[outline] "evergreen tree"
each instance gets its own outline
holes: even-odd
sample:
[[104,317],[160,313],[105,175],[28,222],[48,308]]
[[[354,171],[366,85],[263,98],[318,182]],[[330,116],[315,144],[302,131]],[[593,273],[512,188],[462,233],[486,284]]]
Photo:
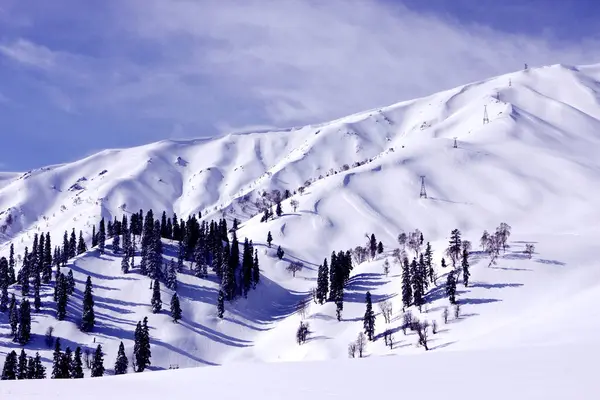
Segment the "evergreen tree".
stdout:
[[374,259],[377,251],[377,243],[376,238],[374,234],[372,234],[369,241],[369,247],[371,258]]
[[224,301],[224,294],[222,290],[219,290],[217,301],[217,316],[222,319],[224,315],[225,310]]
[[271,233],[271,231],[269,231],[267,237],[267,241],[269,249],[270,248],[273,240]]
[[409,262],[407,258],[404,258],[403,262],[402,275],[402,295],[403,307],[405,308],[409,307],[412,303],[413,293],[412,295],[411,278],[411,272]]
[[61,351],[61,347],[60,338],[56,338],[55,345],[55,349],[53,355],[53,362],[51,378],[54,379],[59,379],[66,378],[62,374],[61,367],[61,363],[63,356]]
[[424,294],[423,291],[423,287],[422,276],[420,268],[415,259],[414,258],[410,266],[411,272],[411,279],[413,299],[413,304],[421,309],[423,302],[423,298]]
[[94,301],[92,292],[93,292],[92,284],[90,276],[87,276],[86,284],[83,296],[82,316],[82,320],[80,328],[84,332],[89,332],[93,329],[95,324]]
[[282,246],[278,246],[277,253],[277,257],[281,260],[284,256],[285,253],[284,252],[282,248],[280,247]]
[[66,277],[63,273],[59,273],[56,284],[55,289],[55,296],[57,308],[57,320],[62,321],[66,316],[67,305],[68,299],[68,286]]
[[444,258],[442,258],[441,262],[441,266],[442,268],[446,268],[447,266],[446,262]]
[[84,253],[87,251],[87,247],[85,241],[84,242],[82,231],[80,231],[79,234],[78,244],[77,247],[77,254],[79,255]]
[[456,264],[461,254],[462,244],[460,231],[457,229],[452,230],[448,248],[447,252],[451,259],[453,267],[456,267]]
[[178,251],[177,268],[177,272],[182,272],[183,270],[184,265],[185,249],[184,243],[181,239],[178,244]]
[[469,264],[468,260],[469,254],[466,248],[465,250],[464,248],[462,256],[462,260],[463,280],[464,286],[467,287],[468,285],[469,279],[470,277]]
[[456,304],[456,298],[455,300],[456,292],[456,281],[454,273],[454,271],[450,271],[448,274],[447,278],[446,287],[446,293],[448,297],[451,304]]
[[117,375],[126,374],[128,369],[128,359],[125,353],[125,350],[123,342],[121,340],[119,347],[117,356],[115,364],[114,371],[115,375]]
[[92,237],[92,248],[96,247],[98,244],[98,239],[96,231],[95,225],[93,226]]
[[177,267],[174,260],[172,259],[171,259],[168,265],[166,281],[166,285],[169,289],[173,290],[177,290]]
[[382,254],[384,250],[384,249],[383,245],[381,241],[379,241],[377,247],[377,254]]
[[39,274],[36,274],[36,275],[34,283],[34,308],[37,313],[41,308],[41,298],[40,294],[41,282],[41,278]]
[[6,258],[1,256],[0,261],[0,289],[4,288],[9,286],[8,269],[8,262]]
[[5,312],[8,310],[8,306],[10,301],[8,294],[8,289],[6,285],[4,285],[1,290],[0,297],[0,312]]
[[14,245],[15,244],[11,243],[10,247],[8,273],[8,279],[9,285],[16,283],[15,272],[15,268],[14,249]]
[[256,249],[254,252],[254,257],[252,271],[252,278],[253,288],[256,288],[260,280],[260,272],[258,256],[258,252]]
[[22,346],[29,342],[31,335],[31,310],[29,300],[26,298],[24,298],[21,303],[19,313],[19,323],[17,333],[17,340]]
[[72,362],[70,368],[70,373],[71,373],[70,377],[73,379],[80,379],[84,377],[83,369],[82,356],[82,352],[80,347],[78,346],[75,351],[74,354]]
[[105,226],[105,222],[104,218],[102,218],[99,225],[99,228],[97,236],[97,245],[101,255],[102,253],[103,255],[105,248],[106,235]]
[[16,341],[17,338],[17,334],[19,319],[19,314],[15,297],[13,292],[10,302],[9,307],[9,322],[11,329],[11,334]]
[[364,330],[369,340],[373,341],[374,337],[375,327],[375,314],[372,308],[372,302],[371,295],[369,291],[367,291],[366,296],[366,309],[365,314],[363,320],[363,324]]
[[160,312],[162,308],[161,294],[160,289],[160,283],[158,279],[155,279],[153,283],[153,290],[152,297],[151,301],[152,311],[155,314]]
[[14,350],[7,354],[4,364],[2,373],[1,380],[17,380],[17,371],[18,359],[17,354]]
[[23,298],[29,294],[29,282],[31,271],[31,266],[30,264],[31,258],[28,253],[28,249],[26,246],[25,251],[22,267],[18,274],[19,278],[19,282],[21,285],[21,290]]
[[151,365],[150,361],[151,355],[149,332],[147,324],[147,318],[146,316],[142,322],[138,322],[135,332],[134,337],[134,352],[135,364],[137,367],[137,372],[143,372],[147,366]]
[[245,298],[248,292],[253,285],[253,246],[252,242],[246,238],[244,244],[243,248],[242,261],[242,291]]
[[113,252],[116,254],[120,253],[121,249],[120,235],[114,235],[113,238],[112,246],[113,248]]
[[72,270],[70,268],[66,276],[67,290],[68,295],[72,295],[74,293],[75,287],[75,282]]
[[277,202],[276,209],[276,214],[279,218],[282,214],[282,210],[281,203],[279,202]]
[[323,304],[327,299],[329,284],[329,269],[327,259],[325,259],[322,265],[319,266],[318,272],[317,283],[316,296],[318,304]]
[[33,357],[29,357],[28,360],[27,364],[26,379],[36,379],[35,376],[35,361]]
[[427,272],[427,276],[430,282],[434,284],[435,272],[433,268],[433,252],[431,246],[429,242],[427,242],[424,256],[424,260]]
[[46,235],[44,242],[43,256],[42,267],[42,282],[46,284],[50,282],[52,274],[52,265],[53,261],[52,252],[51,240],[49,232]]
[[73,364],[73,356],[70,347],[66,347],[65,351],[61,360],[61,375],[65,378],[63,379],[68,379],[72,377],[72,371],[71,367]]
[[173,321],[177,323],[182,317],[182,310],[180,306],[180,302],[176,292],[174,293],[171,300],[170,307],[171,315],[173,319]]
[[121,269],[124,274],[127,274],[129,271],[130,266],[129,263],[129,258],[127,254],[124,254],[124,255],[121,262]]
[[103,363],[103,359],[104,353],[103,353],[101,345],[98,345],[96,350],[94,354],[91,370],[91,377],[101,377],[104,375],[105,369]]
[[69,245],[69,255],[68,253],[69,258],[73,258],[76,256],[77,252],[77,240],[75,232],[75,229],[73,228],[70,236]]
[[34,379],[45,379],[46,377],[46,369],[42,363],[41,356],[36,351],[36,355],[34,359]]
[[22,380],[27,379],[28,361],[26,353],[25,352],[23,348],[18,358],[17,367],[17,379]]

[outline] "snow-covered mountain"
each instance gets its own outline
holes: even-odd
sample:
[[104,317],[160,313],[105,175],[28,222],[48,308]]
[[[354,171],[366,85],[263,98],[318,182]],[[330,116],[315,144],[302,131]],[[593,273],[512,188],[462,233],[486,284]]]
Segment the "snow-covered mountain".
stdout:
[[[39,351],[49,363],[52,351],[44,347],[43,334],[50,325],[69,347],[104,345],[106,365],[111,368],[121,339],[131,355],[134,325],[146,315],[150,321],[154,368],[187,367],[247,361],[290,361],[347,358],[347,346],[361,330],[365,291],[372,292],[375,303],[389,298],[395,311],[389,325],[377,315],[376,332],[393,329],[396,343],[391,350],[381,339],[367,345],[367,355],[420,353],[414,334],[402,335],[401,267],[391,261],[398,234],[419,229],[434,248],[439,279],[428,295],[429,303],[417,317],[440,324],[440,331],[430,339],[432,351],[479,349],[594,342],[600,323],[594,302],[600,300],[600,270],[595,268],[600,231],[596,225],[600,218],[600,66],[572,67],[557,65],[512,73],[419,99],[361,113],[327,123],[278,131],[233,134],[214,139],[165,141],[135,148],[104,151],[79,161],[21,173],[0,173],[0,252],[6,256],[9,243],[14,243],[18,253],[31,244],[34,232],[51,232],[54,243],[60,243],[64,230],[82,230],[88,238],[101,216],[112,219],[141,209],[183,217],[200,212],[204,218],[236,217],[243,222],[237,236],[252,239],[258,248],[263,282],[246,298],[226,305],[226,319],[218,320],[215,308],[218,284],[214,276],[202,280],[189,274],[179,274],[184,319],[175,325],[167,314],[151,315],[149,278],[134,274],[122,275],[119,256],[91,251],[70,261],[79,290],[88,275],[92,277],[99,325],[93,333],[81,333],[76,326],[81,304],[73,304],[68,321],[56,322],[50,287],[46,289],[43,312],[34,316],[33,330],[37,335],[26,351]],[[299,346],[294,338],[300,319],[295,306],[315,287],[316,267],[333,252],[364,244],[366,234],[374,233],[386,248],[381,258],[355,266],[346,294],[342,322],[336,321],[334,304],[310,305],[306,318],[312,331],[309,342]],[[483,229],[492,230],[503,221],[513,226],[510,246],[495,266],[489,267],[485,255],[473,252],[471,287],[458,286],[462,317],[444,325],[440,314],[448,302],[443,294],[444,270],[438,266],[452,229],[458,228],[476,249]],[[282,203],[284,215],[262,224],[257,210],[265,200],[264,192],[289,190],[293,195]],[[10,341],[6,315],[0,315],[0,356],[18,346]],[[293,277],[284,267],[297,258],[307,267]],[[523,253],[526,243],[535,244],[536,252],[530,260]],[[427,198],[420,198],[421,176],[425,176]],[[390,275],[381,274],[386,258],[392,263]],[[166,259],[175,255],[173,244],[166,242]],[[277,245],[286,251],[283,261],[274,256]],[[268,231],[273,235],[273,248],[265,244]],[[171,291],[163,289],[163,303],[170,299]],[[295,211],[290,203],[294,200],[300,204]]]

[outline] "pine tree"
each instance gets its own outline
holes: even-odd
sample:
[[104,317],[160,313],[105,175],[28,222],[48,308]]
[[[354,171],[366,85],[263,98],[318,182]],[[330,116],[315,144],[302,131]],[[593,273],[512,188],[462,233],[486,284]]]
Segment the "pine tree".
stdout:
[[112,246],[113,248],[113,252],[116,254],[120,253],[121,249],[120,235],[114,235],[113,238]]
[[97,245],[101,255],[102,253],[103,255],[105,248],[106,235],[105,226],[105,222],[104,218],[102,218],[99,225],[99,228],[97,236]]
[[176,292],[174,293],[171,300],[170,304],[170,308],[171,314],[173,321],[177,323],[182,317],[182,310],[180,306],[180,302]]
[[12,334],[14,340],[18,339],[17,338],[17,334],[19,319],[19,314],[15,297],[13,292],[10,302],[9,307],[9,321],[11,329],[11,336]]
[[79,255],[84,253],[87,251],[87,247],[85,241],[84,242],[82,231],[80,231],[79,234],[78,244],[77,247],[77,254]]
[[456,267],[456,264],[461,254],[462,244],[460,231],[457,229],[452,230],[448,248],[447,252],[451,259],[453,267]]
[[281,203],[279,202],[277,202],[276,209],[276,214],[279,218],[282,214],[282,210]]
[[172,259],[171,259],[168,265],[166,281],[166,285],[169,289],[173,290],[177,290],[177,267],[174,260]]
[[158,279],[153,280],[153,288],[152,286],[153,291],[151,300],[152,312],[155,314],[160,312],[162,308],[162,304],[160,288],[160,283]]
[[469,281],[470,275],[468,258],[469,256],[467,249],[463,249],[462,260],[462,265],[461,265],[463,272],[463,282],[465,287],[467,287]]
[[90,275],[88,276],[86,282],[86,284],[83,296],[82,316],[82,320],[80,328],[83,332],[90,332],[94,328],[95,322],[94,304],[93,293],[92,295],[93,289]]
[[253,243],[246,238],[244,244],[243,248],[242,263],[242,290],[244,297],[247,297],[247,294],[253,284]]
[[21,290],[23,298],[29,294],[29,282],[31,271],[31,267],[30,262],[31,258],[28,253],[28,249],[26,246],[23,260],[23,264],[20,271],[18,275],[19,279],[18,279],[21,286]]
[[373,341],[374,337],[375,327],[375,314],[372,308],[372,302],[371,295],[369,291],[367,291],[366,296],[366,309],[365,314],[363,320],[363,324],[364,330],[369,340]]
[[93,226],[92,237],[92,248],[96,247],[98,244],[98,239],[96,231],[95,225]]
[[41,308],[41,299],[40,294],[41,282],[41,278],[39,274],[36,274],[35,280],[34,283],[34,308],[37,313]]
[[15,272],[15,268],[14,249],[14,245],[15,244],[11,243],[10,248],[9,258],[8,277],[9,285],[16,283]]
[[73,274],[73,272],[70,268],[66,276],[67,290],[68,295],[72,295],[74,293],[75,287],[75,282]]
[[377,252],[378,254],[382,254],[384,250],[384,249],[383,245],[381,241],[379,241],[377,248]]
[[53,362],[51,378],[54,379],[60,379],[64,378],[61,373],[62,373],[61,368],[61,362],[63,355],[61,351],[61,347],[60,338],[56,338],[55,345],[55,349],[53,355]]
[[404,258],[403,262],[402,275],[402,295],[403,307],[405,308],[409,307],[412,303],[413,294],[411,284],[411,272],[409,262],[407,258]]
[[252,278],[253,288],[256,288],[260,280],[260,272],[258,256],[258,252],[259,251],[255,250],[254,255],[252,271]]
[[52,274],[52,265],[53,261],[52,252],[51,240],[49,232],[48,232],[44,241],[43,257],[42,266],[42,282],[46,284],[50,282]]
[[8,294],[8,289],[6,285],[2,287],[0,295],[0,312],[5,312],[8,310],[8,306],[10,301]]
[[273,240],[272,235],[270,230],[267,235],[267,240],[268,246],[270,249]]
[[59,273],[56,284],[55,289],[55,295],[57,310],[57,319],[60,321],[64,320],[66,316],[67,305],[68,299],[68,287],[67,280],[64,274]]
[[430,282],[434,284],[435,276],[435,272],[433,268],[433,252],[431,246],[429,242],[427,242],[424,256],[424,260],[427,272],[427,276]]
[[121,269],[124,274],[127,274],[129,271],[130,266],[129,263],[129,258],[127,254],[124,254],[124,255],[121,262]]
[[2,373],[1,380],[17,380],[17,369],[18,361],[17,354],[14,350],[7,354],[4,364]]
[[413,299],[413,304],[421,310],[423,302],[423,298],[424,294],[423,291],[422,272],[418,264],[414,258],[410,266],[411,272],[411,279]]
[[442,268],[446,268],[447,266],[446,262],[444,258],[442,258],[441,262],[441,266]]
[[29,342],[31,335],[31,310],[29,300],[26,298],[24,298],[21,303],[19,313],[19,323],[17,333],[17,340],[22,346]]
[[75,232],[75,229],[73,228],[70,236],[69,245],[69,252],[68,254],[69,258],[73,258],[76,256],[77,252],[77,240]]
[[8,262],[6,258],[1,256],[0,261],[0,289],[4,288],[9,286],[8,269]]
[[62,248],[61,255],[62,253],[61,261],[63,266],[67,264],[69,258],[70,248],[68,234],[67,230],[64,231]]
[[121,340],[119,347],[117,356],[115,364],[114,371],[115,375],[117,375],[126,374],[128,369],[128,359],[125,353],[125,350],[123,342]]
[[23,348],[18,358],[17,367],[17,379],[22,380],[27,379],[28,361],[27,356],[24,350]]
[[82,356],[82,352],[80,347],[78,346],[75,351],[74,354],[72,362],[70,368],[71,376],[69,376],[73,379],[80,379],[84,377],[83,369]]
[[377,251],[377,243],[376,238],[374,234],[372,234],[369,241],[369,247],[371,258],[374,259]]
[[41,356],[36,351],[36,355],[34,359],[34,379],[45,379],[46,377],[46,369],[42,363]]
[[448,297],[451,304],[456,304],[456,298],[455,300],[456,292],[456,281],[454,273],[454,271],[450,271],[448,274],[447,278],[446,287],[446,293]]
[[142,322],[138,322],[135,332],[134,337],[134,352],[135,364],[137,367],[137,372],[143,372],[147,366],[151,365],[150,359],[151,357],[150,341],[149,334],[149,329],[147,325],[147,318],[146,316]]
[[222,290],[219,290],[217,301],[217,316],[222,319],[224,315],[225,310],[224,301],[224,294]]
[[72,371],[71,367],[73,363],[73,357],[71,349],[67,346],[61,360],[61,374],[64,378],[65,379],[69,379],[72,375]]
[[285,253],[284,252],[282,248],[280,247],[282,246],[278,246],[277,253],[277,257],[281,260],[284,256]]
[[33,357],[29,357],[28,360],[27,364],[26,379],[36,379],[35,376],[35,361]]
[[91,377],[101,377],[104,375],[105,369],[103,363],[103,359],[104,353],[103,353],[101,345],[98,345],[96,350],[94,354],[91,370]]
[[319,266],[318,273],[317,282],[316,297],[319,304],[323,304],[327,299],[329,284],[329,269],[327,259],[325,259],[322,265]]

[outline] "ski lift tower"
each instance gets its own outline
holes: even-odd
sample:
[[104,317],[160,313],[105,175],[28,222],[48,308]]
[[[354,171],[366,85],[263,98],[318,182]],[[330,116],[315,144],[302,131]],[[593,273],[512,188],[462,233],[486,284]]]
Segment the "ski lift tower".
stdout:
[[427,198],[427,195],[425,185],[425,177],[423,174],[421,177],[420,175],[421,181],[420,198]]

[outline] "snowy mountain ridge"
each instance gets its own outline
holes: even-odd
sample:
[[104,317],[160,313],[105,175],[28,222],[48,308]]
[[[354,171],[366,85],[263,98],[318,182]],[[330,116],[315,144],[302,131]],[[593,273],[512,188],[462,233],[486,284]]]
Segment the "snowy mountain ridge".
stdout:
[[[148,315],[153,343],[153,368],[188,367],[250,361],[290,361],[347,358],[347,348],[362,328],[365,292],[370,291],[375,303],[390,300],[394,316],[387,324],[377,308],[376,334],[388,329],[394,332],[395,344],[388,348],[381,337],[367,345],[367,355],[422,353],[412,333],[402,334],[401,267],[392,261],[398,234],[419,229],[433,248],[439,283],[427,293],[428,302],[418,319],[438,322],[441,331],[432,337],[431,352],[594,342],[600,321],[592,305],[600,299],[600,273],[594,268],[600,231],[594,222],[600,220],[600,159],[600,66],[574,67],[559,65],[516,72],[418,99],[357,114],[324,124],[268,132],[235,134],[213,139],[163,141],[130,149],[106,150],[73,163],[51,166],[22,174],[0,173],[0,252],[5,256],[10,242],[20,254],[32,242],[34,233],[51,232],[54,245],[60,243],[64,230],[82,230],[87,239],[98,220],[150,209],[183,218],[199,212],[207,219],[225,217],[242,221],[237,237],[252,239],[259,252],[262,283],[246,298],[227,305],[224,320],[216,318],[215,307],[219,285],[215,275],[205,279],[181,272],[179,288],[184,318],[174,325],[167,313],[150,314],[149,278],[136,274],[122,275],[119,254],[90,251],[69,261],[77,286],[75,298],[79,300],[88,274],[93,281],[99,328],[90,334],[77,330],[80,307],[75,300],[66,321],[55,321],[50,287],[45,289],[43,313],[34,315],[34,342],[26,351],[39,351],[49,364],[53,354],[42,345],[45,329],[51,325],[65,345],[93,347],[100,342],[105,350],[107,370],[111,368],[121,340],[130,356],[135,323]],[[352,249],[373,232],[386,248],[376,259],[355,265],[345,295],[342,321],[336,321],[334,304],[316,305],[310,299],[319,264],[334,251]],[[458,288],[462,315],[443,325],[440,314],[448,304],[442,284],[448,271],[440,266],[451,230],[458,228],[473,245],[471,286]],[[478,246],[482,231],[495,229],[503,221],[513,226],[509,247],[493,267]],[[271,191],[291,191],[291,197],[282,201],[283,216],[262,223],[260,209]],[[297,303],[309,299],[310,339],[303,346],[296,343],[295,334],[299,321]],[[7,336],[7,318],[0,316],[0,356],[16,346]],[[293,260],[302,260],[305,268],[293,277],[285,268]],[[176,257],[175,244],[165,240],[165,259]],[[427,198],[419,198],[421,176],[425,176]],[[536,244],[532,259],[524,255],[525,244]],[[281,261],[274,253],[279,245],[287,254]],[[389,275],[381,273],[386,259],[392,265]],[[268,231],[273,235],[273,247],[266,245]],[[173,292],[163,288],[164,304]]]

